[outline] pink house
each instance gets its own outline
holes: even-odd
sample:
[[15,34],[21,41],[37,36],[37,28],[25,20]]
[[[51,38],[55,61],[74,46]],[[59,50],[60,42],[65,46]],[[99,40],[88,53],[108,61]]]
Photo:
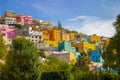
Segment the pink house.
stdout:
[[5,38],[12,39],[16,37],[16,33],[14,29],[11,29],[6,26],[2,26],[4,27],[0,28],[0,33],[5,35],[7,37]]
[[32,16],[23,15],[21,14],[22,15],[17,15],[16,20],[17,22],[23,24],[24,26],[25,22],[27,24],[32,24],[33,23]]

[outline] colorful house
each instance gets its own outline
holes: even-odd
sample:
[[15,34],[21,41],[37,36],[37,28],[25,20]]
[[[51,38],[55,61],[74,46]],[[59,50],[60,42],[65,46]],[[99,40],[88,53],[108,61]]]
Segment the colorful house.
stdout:
[[42,34],[43,40],[50,40],[50,31],[46,30],[41,30]]
[[8,12],[5,12],[4,16],[7,17],[15,17],[17,15],[15,13],[11,11],[6,11]]
[[75,64],[76,62],[76,54],[72,53],[64,52],[53,52],[54,53],[49,56],[50,57],[54,57],[59,59],[60,60],[68,62],[70,64]]
[[103,63],[104,61],[99,52],[99,50],[94,50],[90,52],[90,56],[92,61],[94,62],[98,62]]
[[76,53],[76,51],[75,47],[73,47],[71,46],[71,42],[61,42],[60,44],[59,42],[58,50],[61,51],[63,50],[66,51],[74,53]]
[[70,32],[70,39],[71,41],[75,40],[75,36],[77,34],[74,32]]
[[95,50],[96,48],[95,44],[86,42],[76,42],[72,43],[72,46],[77,48],[78,52],[81,52],[79,53],[84,52],[88,52],[90,50]]
[[52,31],[51,29],[50,36],[50,40],[58,42],[62,41],[61,40],[61,30],[57,29],[53,29]]
[[95,42],[96,48],[101,49],[103,49],[104,43],[105,42]]
[[78,38],[75,40],[80,41],[90,42],[90,38],[86,37],[82,38]]
[[29,31],[29,37],[30,41],[31,41],[35,43],[41,43],[39,42],[43,41],[42,32],[39,32],[41,31],[37,28],[35,27],[29,27],[28,33]]
[[44,44],[48,44],[49,46],[58,47],[58,42],[56,41],[48,40],[44,40]]
[[4,38],[6,42],[6,44],[11,44],[13,38],[14,39],[16,37],[16,33],[14,29],[11,29],[6,26],[2,26],[4,27],[0,28],[0,33],[4,35],[3,39]]
[[55,29],[51,30],[44,30],[40,31],[44,34],[43,35],[44,44],[48,44],[49,46],[58,47],[58,44],[61,40],[61,30]]
[[16,16],[16,21],[17,23],[22,25],[27,24],[32,24],[33,23],[32,16],[29,16],[22,14]]
[[61,34],[62,38],[62,41],[70,41],[70,34],[62,31],[62,36]]
[[5,24],[16,24],[16,18],[12,17],[5,17]]
[[91,42],[101,42],[101,40],[100,36],[98,36],[95,34],[91,35],[90,38]]

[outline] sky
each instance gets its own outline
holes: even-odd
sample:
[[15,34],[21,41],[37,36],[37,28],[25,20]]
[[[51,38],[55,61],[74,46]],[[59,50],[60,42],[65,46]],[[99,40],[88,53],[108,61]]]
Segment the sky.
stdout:
[[39,19],[47,21],[52,22],[55,24],[53,25],[57,25],[58,21],[59,20],[64,28],[67,28],[71,30],[76,30],[80,33],[84,33],[89,35],[92,34],[96,34],[102,36],[110,37],[114,35],[115,31],[113,26],[113,22],[115,21],[117,15],[120,14],[120,0],[0,0],[0,15],[3,15],[5,11],[12,11],[18,14],[22,13],[27,14],[33,17],[33,19]]

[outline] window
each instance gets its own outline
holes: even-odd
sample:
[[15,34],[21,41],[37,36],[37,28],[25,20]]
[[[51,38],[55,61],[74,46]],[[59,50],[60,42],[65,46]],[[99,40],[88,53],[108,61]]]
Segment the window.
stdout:
[[37,38],[37,36],[34,37]]
[[38,37],[41,39],[41,36]]

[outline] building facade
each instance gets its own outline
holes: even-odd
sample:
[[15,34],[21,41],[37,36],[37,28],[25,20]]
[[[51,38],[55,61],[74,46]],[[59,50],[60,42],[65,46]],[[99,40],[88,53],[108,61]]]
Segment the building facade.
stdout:
[[15,17],[17,15],[15,13],[11,11],[7,11],[6,13],[5,11],[4,17]]
[[16,24],[16,18],[9,17],[5,17],[5,24]]
[[71,46],[71,42],[61,42],[60,44],[59,42],[58,50],[61,51],[66,51],[74,53],[76,53],[76,48]]
[[61,30],[57,29],[53,29],[52,31],[51,29],[50,36],[50,40],[58,42],[62,41],[61,40]]
[[2,26],[4,27],[0,28],[0,32],[3,36],[4,39],[6,43],[4,44],[9,45],[11,45],[12,41],[12,38],[13,40],[16,36],[16,31],[13,29],[8,28],[7,26]]
[[98,62],[103,63],[104,61],[101,56],[99,52],[99,50],[94,50],[90,52],[90,56],[92,61],[94,62]]
[[77,33],[71,32],[70,33],[70,39],[71,41],[75,40],[76,34]]
[[27,24],[32,24],[33,23],[32,16],[29,16],[22,14],[16,16],[16,21],[17,23],[22,25]]
[[79,53],[84,52],[88,52],[90,50],[95,50],[96,48],[95,44],[86,42],[76,42],[72,43],[72,46],[77,48],[78,52],[81,52]]
[[62,41],[70,41],[70,34],[65,32],[62,32],[61,37],[62,35]]
[[101,42],[101,40],[100,36],[98,36],[95,34],[91,35],[90,38],[91,42]]

